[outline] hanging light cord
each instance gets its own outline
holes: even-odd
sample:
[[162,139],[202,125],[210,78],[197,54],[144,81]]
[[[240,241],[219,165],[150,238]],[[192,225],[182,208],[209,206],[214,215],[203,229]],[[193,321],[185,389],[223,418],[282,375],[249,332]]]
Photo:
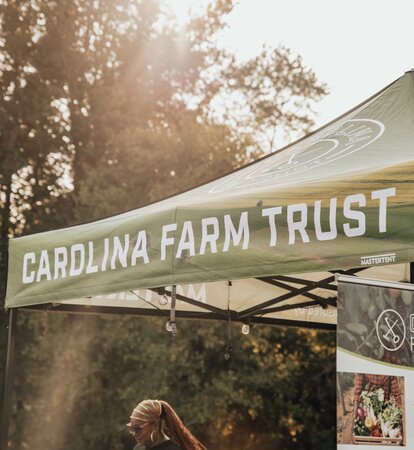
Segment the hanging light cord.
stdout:
[[170,318],[166,325],[166,327],[167,331],[171,332],[174,337],[177,333],[177,329],[175,321],[176,307],[176,285],[172,285],[171,298],[171,303]]
[[232,330],[231,323],[230,302],[230,289],[232,285],[232,283],[229,279],[228,284],[228,295],[227,314],[228,318],[227,323],[227,344],[226,349],[224,355],[225,360],[229,360],[231,356],[232,350]]

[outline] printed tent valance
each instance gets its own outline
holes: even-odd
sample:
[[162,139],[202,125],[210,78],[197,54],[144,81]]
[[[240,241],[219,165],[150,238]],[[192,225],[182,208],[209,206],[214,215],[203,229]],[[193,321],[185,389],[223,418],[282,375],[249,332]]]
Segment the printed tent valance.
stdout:
[[73,227],[17,238],[10,241],[6,307],[53,308],[57,310],[125,311],[143,314],[166,315],[170,308],[171,286],[177,286],[177,314],[183,316],[294,324],[329,327],[336,323],[336,285],[333,273],[353,268],[353,274],[364,268],[364,276],[403,281],[409,278],[408,262],[414,260],[414,150],[414,74],[412,70],[362,104],[326,126],[285,148],[218,179],[178,195],[120,215]]

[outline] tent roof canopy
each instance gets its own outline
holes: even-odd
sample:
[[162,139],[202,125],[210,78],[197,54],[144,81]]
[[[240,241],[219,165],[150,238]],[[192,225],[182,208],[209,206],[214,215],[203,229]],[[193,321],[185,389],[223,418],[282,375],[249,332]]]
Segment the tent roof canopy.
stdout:
[[365,276],[407,282],[410,277],[409,261],[414,260],[413,204],[414,194],[414,125],[414,72],[406,74],[360,105],[324,127],[281,150],[220,178],[178,195],[119,215],[74,227],[17,238],[10,241],[6,307],[44,308],[59,311],[129,312],[147,315],[169,315],[172,286],[177,286],[177,316],[285,324],[333,328],[336,322],[336,285],[334,272],[361,273]]

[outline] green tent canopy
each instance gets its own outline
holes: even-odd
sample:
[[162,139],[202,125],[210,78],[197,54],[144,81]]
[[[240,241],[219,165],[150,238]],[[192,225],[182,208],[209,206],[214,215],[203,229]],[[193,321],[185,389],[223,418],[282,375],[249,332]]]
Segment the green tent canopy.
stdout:
[[54,311],[117,312],[169,316],[172,302],[178,316],[334,328],[336,321],[336,283],[334,273],[359,273],[366,277],[405,281],[410,279],[410,263],[414,258],[414,71],[409,72],[360,105],[317,131],[286,147],[227,175],[183,193],[119,215],[72,227],[17,238],[10,241],[6,308],[40,308]]

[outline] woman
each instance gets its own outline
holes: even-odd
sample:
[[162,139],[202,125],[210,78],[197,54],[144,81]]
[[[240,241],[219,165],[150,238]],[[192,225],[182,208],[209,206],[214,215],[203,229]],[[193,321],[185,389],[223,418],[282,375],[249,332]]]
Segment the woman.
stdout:
[[134,450],[138,450],[142,448],[154,450],[207,450],[184,425],[178,416],[169,404],[165,401],[153,400],[144,400],[134,409],[130,417],[130,422],[126,425],[138,443]]

